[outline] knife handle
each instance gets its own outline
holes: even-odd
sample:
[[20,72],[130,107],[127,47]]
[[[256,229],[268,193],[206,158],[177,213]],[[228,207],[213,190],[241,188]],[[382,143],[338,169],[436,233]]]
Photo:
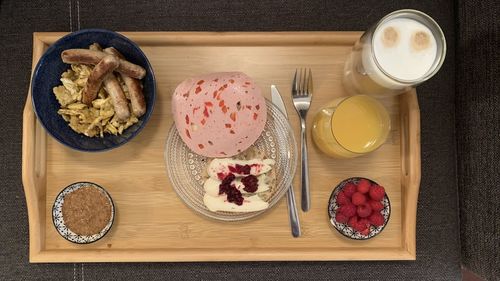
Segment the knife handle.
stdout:
[[301,236],[301,232],[299,219],[297,209],[294,191],[292,186],[290,186],[287,192],[287,197],[289,216],[291,228],[292,235],[293,237],[297,237]]

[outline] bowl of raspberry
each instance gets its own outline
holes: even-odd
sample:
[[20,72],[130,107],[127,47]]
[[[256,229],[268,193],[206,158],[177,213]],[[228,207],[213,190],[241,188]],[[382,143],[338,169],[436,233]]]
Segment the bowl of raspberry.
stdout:
[[340,233],[349,238],[357,240],[364,240],[372,238],[380,233],[385,227],[389,221],[391,208],[389,199],[385,191],[384,187],[372,180],[360,177],[353,177],[345,180],[338,184],[333,191],[329,199],[328,210],[331,225]]

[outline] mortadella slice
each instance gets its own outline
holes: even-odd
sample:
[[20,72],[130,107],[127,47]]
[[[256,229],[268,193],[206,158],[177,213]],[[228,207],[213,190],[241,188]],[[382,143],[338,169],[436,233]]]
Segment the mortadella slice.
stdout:
[[266,103],[260,89],[250,77],[240,72],[224,72],[204,75],[187,79],[178,85],[172,97],[172,110],[176,127],[185,144],[195,153],[209,157],[228,157],[233,156],[249,148],[260,136],[264,128],[267,117]]

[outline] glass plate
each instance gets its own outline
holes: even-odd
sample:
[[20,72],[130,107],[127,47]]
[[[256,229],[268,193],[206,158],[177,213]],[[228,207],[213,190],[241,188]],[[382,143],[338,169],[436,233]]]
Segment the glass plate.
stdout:
[[185,204],[197,212],[211,218],[224,221],[238,221],[252,218],[272,208],[283,196],[291,184],[295,173],[297,158],[297,151],[295,139],[291,128],[285,116],[270,102],[266,100],[268,115],[264,130],[262,134],[254,144],[259,150],[263,150],[267,158],[275,159],[276,163],[274,167],[276,175],[277,183],[276,190],[268,200],[269,204],[268,209],[254,212],[242,213],[225,212],[221,211],[217,212],[213,212],[207,209],[203,202],[203,197],[205,192],[203,187],[204,179],[202,175],[209,158],[194,153],[182,142],[174,123],[169,131],[165,147],[164,158],[168,174],[175,191]]

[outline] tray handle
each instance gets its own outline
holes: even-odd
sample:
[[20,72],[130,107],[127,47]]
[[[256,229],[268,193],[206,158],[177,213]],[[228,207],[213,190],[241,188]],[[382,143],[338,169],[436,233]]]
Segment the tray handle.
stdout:
[[[31,260],[43,250],[45,235],[45,204],[46,164],[46,134],[42,126],[37,120],[36,116],[33,110],[31,95],[31,81],[27,97],[23,112],[22,160],[22,179],[26,200],[28,213],[30,244],[29,251]],[[33,33],[33,61],[32,70],[47,47],[47,45],[37,33]]]
[[[45,176],[46,134],[37,120],[32,108],[31,97],[29,93],[27,99],[23,113],[23,132],[22,155],[22,178],[27,205],[29,222],[30,242],[30,256],[34,253],[39,253],[42,249],[42,242],[44,238],[42,225],[45,225],[45,207],[43,203],[45,199],[45,193],[42,187],[45,183]],[[33,239],[35,237],[38,239]]]
[[402,191],[402,210],[404,210],[402,219],[404,235],[403,241],[405,249],[411,256],[416,257],[416,246],[415,242],[416,230],[416,224],[410,222],[415,221],[417,208],[418,197],[421,178],[421,151],[420,128],[420,111],[416,91],[415,89],[401,95],[400,102],[401,140],[402,173],[401,177]]
[[404,160],[402,164],[402,168],[403,176],[409,179],[411,183],[420,183],[420,145],[421,147],[420,138],[420,113],[416,91],[413,90],[402,95],[401,102],[401,115],[402,149],[401,153]]

